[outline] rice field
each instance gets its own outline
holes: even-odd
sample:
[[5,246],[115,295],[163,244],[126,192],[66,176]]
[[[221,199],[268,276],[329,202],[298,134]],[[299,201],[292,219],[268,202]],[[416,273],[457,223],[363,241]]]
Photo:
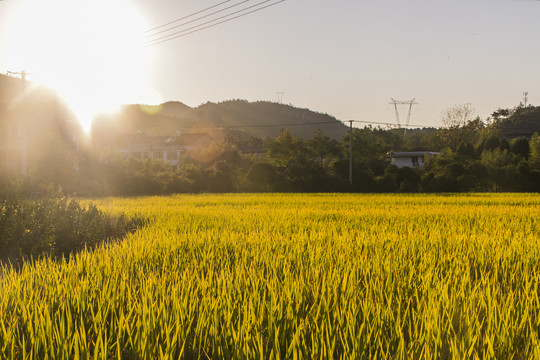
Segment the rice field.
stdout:
[[109,243],[61,261],[46,259],[28,262],[17,272],[5,265],[0,268],[0,359],[331,359],[341,359],[540,358],[540,194],[478,194],[454,195],[227,194],[223,195],[182,195],[167,197],[113,198],[91,200],[106,212],[145,215],[151,223],[121,241]]

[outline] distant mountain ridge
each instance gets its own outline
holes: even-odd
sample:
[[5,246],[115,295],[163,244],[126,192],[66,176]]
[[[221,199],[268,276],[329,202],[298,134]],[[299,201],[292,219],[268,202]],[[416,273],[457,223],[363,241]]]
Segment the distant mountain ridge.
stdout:
[[297,108],[289,105],[261,101],[255,102],[250,102],[243,100],[230,100],[217,103],[208,102],[197,107],[192,108],[180,102],[167,102],[157,106],[139,105],[125,105],[117,115],[102,116],[94,122],[94,132],[99,133],[112,131],[129,132],[139,131],[144,133],[156,135],[174,135],[180,132],[201,132],[219,129],[236,133],[241,132],[248,136],[262,137],[276,137],[282,129],[289,129],[294,136],[306,138],[310,138],[319,129],[326,135],[332,138],[340,139],[347,134],[348,128],[334,117],[306,109]]
[[[179,133],[201,132],[231,134],[249,137],[276,137],[282,129],[288,129],[295,137],[311,138],[318,129],[325,135],[338,140],[347,134],[349,128],[332,116],[306,109],[283,104],[263,101],[251,102],[244,100],[229,100],[217,103],[208,102],[196,107],[191,107],[177,101],[166,102],[160,105],[124,105],[118,113],[98,116],[93,122],[92,129],[94,135],[100,137],[109,137],[116,133],[130,133],[139,132],[151,135],[175,135]],[[19,78],[0,74],[0,108],[6,108],[24,100],[31,100],[40,103],[40,110],[44,116],[58,117],[62,113],[61,117],[72,116],[67,106],[55,92],[42,86],[38,86],[28,81],[24,82]],[[54,104],[55,109],[44,109],[42,104]]]

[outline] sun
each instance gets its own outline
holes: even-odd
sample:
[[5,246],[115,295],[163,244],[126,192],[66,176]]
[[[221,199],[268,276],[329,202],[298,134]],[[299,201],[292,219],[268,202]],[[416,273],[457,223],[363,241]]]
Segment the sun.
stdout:
[[151,54],[145,43],[143,33],[148,28],[144,18],[131,3],[119,0],[18,0],[11,10],[4,28],[5,32],[3,63],[18,71],[23,70],[29,73],[30,80],[42,84],[55,90],[65,99],[86,130],[90,128],[92,119],[96,114],[115,109],[121,104],[143,102],[152,102],[147,97],[156,95],[150,90],[151,64]]

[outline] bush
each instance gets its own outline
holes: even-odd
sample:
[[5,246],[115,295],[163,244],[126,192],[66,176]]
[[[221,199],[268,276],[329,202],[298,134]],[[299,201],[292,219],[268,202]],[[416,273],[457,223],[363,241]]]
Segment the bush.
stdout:
[[70,253],[82,250],[86,247],[91,248],[108,239],[115,239],[120,238],[142,226],[146,221],[141,217],[128,218],[124,215],[112,216],[104,213],[91,204],[86,207],[82,206],[76,201],[50,196],[37,200],[20,200],[12,196],[0,197],[0,260],[6,262],[8,261],[15,265],[25,258],[32,257],[36,258],[47,255],[57,258],[64,256],[68,257]]

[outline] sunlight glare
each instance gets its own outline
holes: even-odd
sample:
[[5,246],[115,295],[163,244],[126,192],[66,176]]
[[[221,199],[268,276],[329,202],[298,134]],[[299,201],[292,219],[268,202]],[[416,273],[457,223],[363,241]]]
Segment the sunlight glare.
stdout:
[[143,18],[134,6],[123,0],[51,0],[46,2],[39,0],[19,0],[14,14],[9,16],[7,43],[6,62],[12,69],[28,71],[30,80],[54,89],[66,100],[86,131],[90,129],[92,118],[99,113],[114,110],[122,104],[144,102],[148,97],[150,73],[151,66],[149,52],[144,42],[143,32],[147,27]]

